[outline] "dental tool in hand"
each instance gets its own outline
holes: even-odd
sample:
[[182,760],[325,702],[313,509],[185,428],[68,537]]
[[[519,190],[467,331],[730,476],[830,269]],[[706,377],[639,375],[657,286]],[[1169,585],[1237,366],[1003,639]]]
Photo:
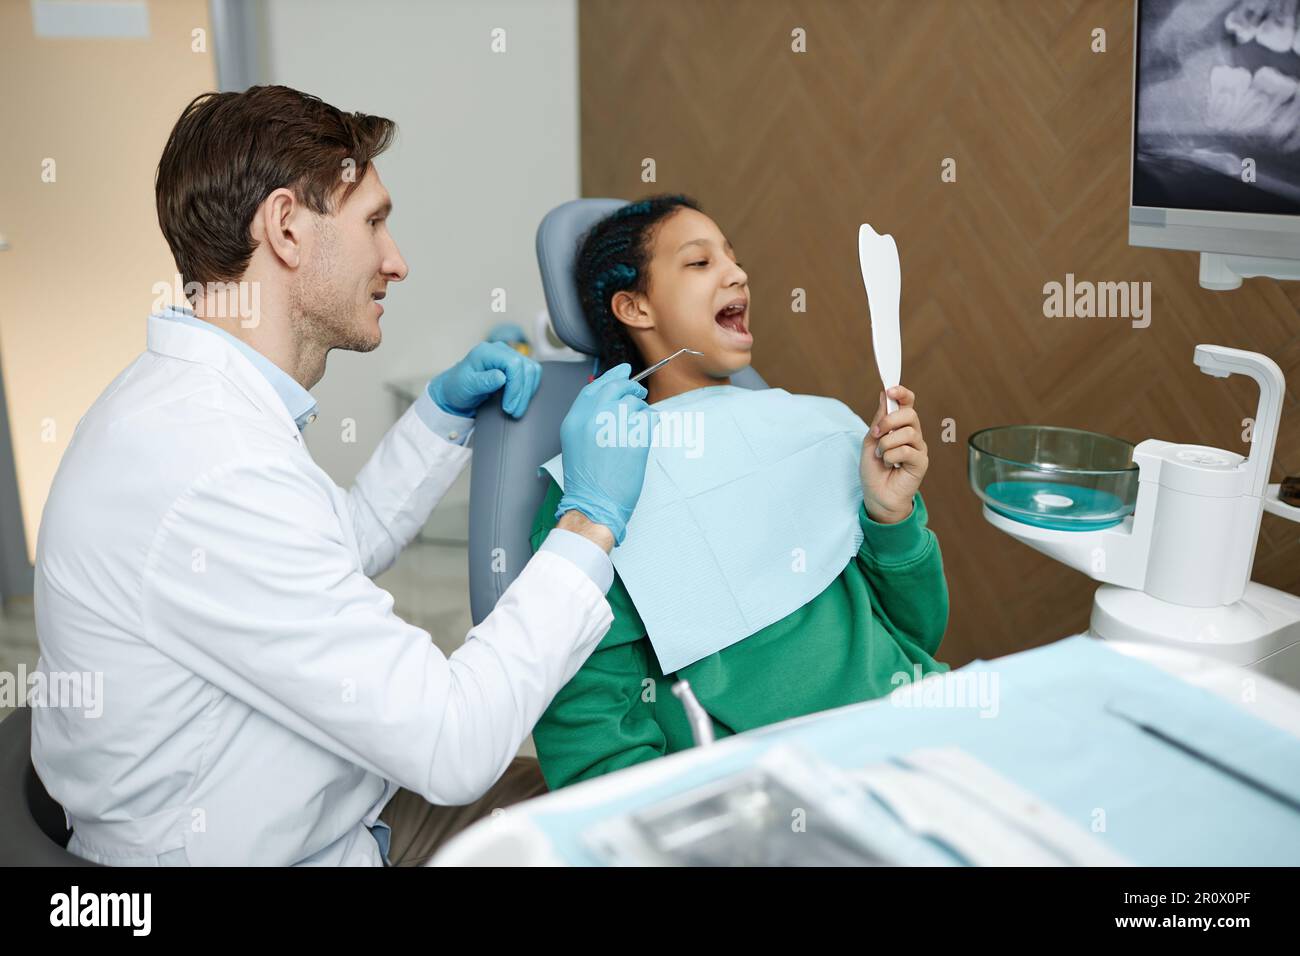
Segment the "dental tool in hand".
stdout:
[[[873,348],[879,372],[886,394],[886,414],[896,411],[899,404],[887,394],[889,389],[899,384],[901,375],[901,338],[899,324],[899,306],[901,275],[897,246],[891,234],[880,235],[868,224],[861,224],[858,237],[860,267],[869,302]],[[877,457],[881,456],[877,445]]]
[[634,382],[638,382],[655,372],[677,357],[685,353],[700,356],[704,353],[687,348],[683,348],[649,367],[636,375],[631,377],[630,381]]

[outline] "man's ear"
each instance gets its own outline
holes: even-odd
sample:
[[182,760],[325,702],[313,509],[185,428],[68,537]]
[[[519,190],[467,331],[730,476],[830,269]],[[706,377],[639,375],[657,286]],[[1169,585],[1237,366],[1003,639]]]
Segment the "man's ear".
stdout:
[[646,307],[645,297],[639,293],[635,293],[627,290],[621,290],[612,297],[611,304],[611,310],[615,317],[623,324],[635,329],[649,329],[654,327],[654,322]]
[[299,202],[292,191],[286,188],[279,188],[270,193],[259,208],[253,223],[253,239],[260,244],[264,243],[270,252],[287,268],[296,269],[301,263],[305,207]]

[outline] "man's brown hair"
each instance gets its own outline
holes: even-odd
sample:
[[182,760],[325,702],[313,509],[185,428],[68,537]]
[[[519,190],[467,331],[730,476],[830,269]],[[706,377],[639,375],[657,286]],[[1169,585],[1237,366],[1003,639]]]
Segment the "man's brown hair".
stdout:
[[282,187],[292,189],[298,199],[317,214],[331,214],[359,184],[371,162],[391,144],[396,128],[392,120],[366,114],[344,112],[315,97],[283,86],[254,86],[243,92],[204,93],[192,100],[179,117],[162,152],[154,184],[159,222],[185,284],[233,281],[243,274],[256,247],[249,230],[257,209],[271,192]]

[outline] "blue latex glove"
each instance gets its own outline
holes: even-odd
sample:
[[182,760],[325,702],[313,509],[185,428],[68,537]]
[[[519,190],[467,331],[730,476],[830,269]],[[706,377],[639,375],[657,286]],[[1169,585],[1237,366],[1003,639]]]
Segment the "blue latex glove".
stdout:
[[539,385],[541,376],[541,365],[502,342],[485,342],[475,346],[466,357],[434,378],[428,386],[429,395],[445,413],[462,417],[472,417],[480,405],[495,392],[503,388],[502,407],[505,412],[515,418],[522,417]]
[[[611,369],[581,390],[561,425],[564,489],[556,514],[557,519],[566,511],[577,510],[594,522],[610,529],[617,545],[623,541],[627,525],[642,490],[656,414],[645,402],[646,388],[630,381],[630,365],[623,363]],[[639,427],[644,429],[644,444],[634,445]],[[628,434],[620,435],[619,420],[627,421]],[[644,416],[648,419],[642,427],[636,423]],[[628,409],[621,417],[619,405]]]

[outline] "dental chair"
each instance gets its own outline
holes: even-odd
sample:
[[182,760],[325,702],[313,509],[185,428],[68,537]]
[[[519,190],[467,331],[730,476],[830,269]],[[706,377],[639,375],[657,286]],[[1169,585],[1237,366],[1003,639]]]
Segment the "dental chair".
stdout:
[[99,865],[70,854],[65,848],[72,832],[67,828],[63,808],[49,796],[36,773],[30,759],[31,709],[21,706],[0,722],[0,867],[17,866],[60,866],[93,867]]
[[[532,555],[529,537],[535,514],[544,497],[550,478],[538,475],[538,466],[560,452],[560,424],[580,389],[591,379],[592,362],[544,362],[541,383],[522,420],[512,419],[502,411],[499,394],[478,409],[473,440],[469,521],[469,578],[472,620],[476,625],[486,617]],[[537,231],[536,246],[546,303],[555,332],[565,344],[584,355],[596,356],[598,343],[583,314],[573,271],[579,241],[591,225],[627,203],[617,199],[580,199],[561,204],[544,217]],[[733,385],[757,390],[768,386],[752,367],[732,377]]]

